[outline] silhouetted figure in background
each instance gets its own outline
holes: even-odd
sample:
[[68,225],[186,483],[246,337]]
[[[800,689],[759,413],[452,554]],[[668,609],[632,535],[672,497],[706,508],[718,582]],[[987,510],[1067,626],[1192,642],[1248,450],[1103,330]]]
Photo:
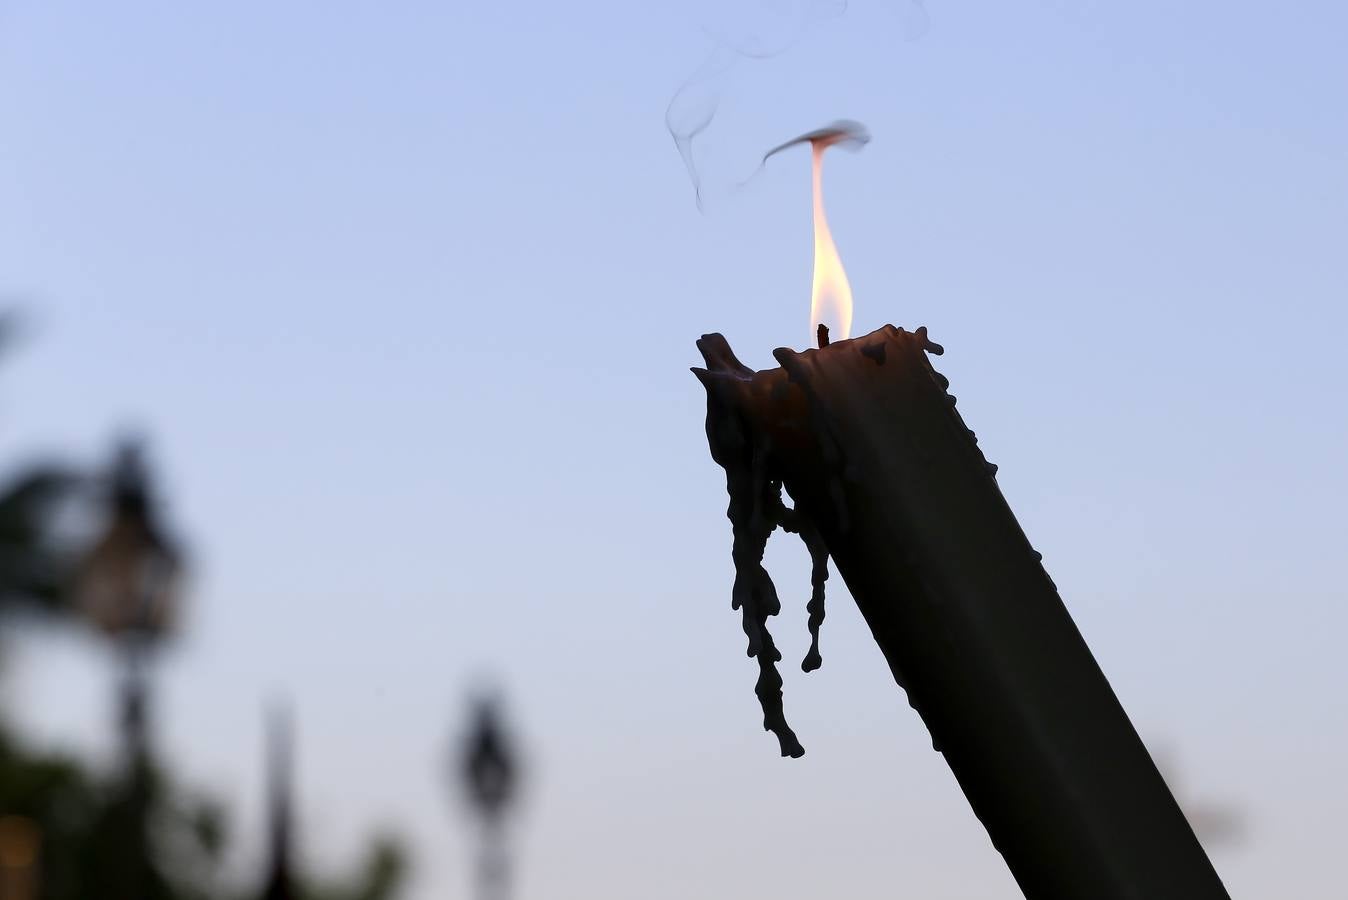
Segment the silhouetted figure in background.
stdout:
[[475,700],[471,728],[461,750],[460,770],[470,803],[479,821],[481,842],[478,875],[479,900],[505,900],[509,890],[509,860],[505,843],[504,822],[506,812],[515,795],[518,778],[518,767],[513,750],[502,728],[498,699],[492,695]]

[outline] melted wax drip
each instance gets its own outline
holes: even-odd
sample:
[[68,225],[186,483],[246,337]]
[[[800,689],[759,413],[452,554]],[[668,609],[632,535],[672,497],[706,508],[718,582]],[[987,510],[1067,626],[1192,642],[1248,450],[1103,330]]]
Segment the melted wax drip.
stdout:
[[[749,655],[757,658],[761,671],[756,690],[763,709],[765,728],[778,736],[783,756],[801,757],[804,751],[784,718],[781,679],[776,664],[782,658],[767,630],[767,618],[780,612],[780,602],[774,585],[762,562],[767,540],[777,527],[800,536],[812,557],[812,595],[807,607],[811,645],[801,667],[808,672],[820,667],[819,630],[824,618],[824,595],[830,554],[813,521],[802,510],[787,508],[782,501],[782,480],[773,470],[770,442],[741,418],[734,392],[756,374],[738,360],[721,334],[704,335],[698,343],[708,369],[692,369],[708,390],[707,434],[713,458],[725,470],[730,501],[728,512],[734,536],[732,552],[736,570],[732,607],[742,610],[744,630],[749,639]],[[851,528],[842,482],[849,470],[817,403],[810,403],[809,424],[820,453],[828,498],[837,528],[844,534]],[[851,342],[860,354],[878,366],[887,365],[887,341],[913,341],[930,356],[943,355],[943,347],[930,339],[924,326],[910,333],[890,325],[867,337]],[[783,348],[773,352],[790,382],[810,396],[813,390],[805,355]],[[948,394],[949,381],[926,361],[926,371],[947,398],[946,405],[953,420],[977,450],[977,438],[955,410],[954,398]],[[890,660],[895,679],[906,690],[907,681],[900,667]],[[983,457],[989,477],[995,478],[997,467]]]
[[767,627],[767,619],[780,613],[781,604],[774,583],[761,562],[767,541],[777,524],[776,510],[781,508],[780,483],[771,481],[765,476],[765,463],[761,449],[754,449],[748,467],[727,467],[727,488],[731,498],[727,513],[731,521],[733,534],[732,555],[736,572],[732,593],[732,608],[742,611],[742,627],[748,640],[747,655],[758,659],[759,675],[755,688],[764,716],[764,728],[778,736],[782,756],[799,757],[805,752],[784,717],[782,679],[777,666],[781,656]]
[[828,577],[828,565],[829,553],[823,539],[808,518],[794,510],[781,505],[779,500],[778,521],[783,530],[800,536],[810,555],[812,562],[812,595],[807,605],[808,621],[807,625],[811,638],[810,647],[802,664],[803,671],[808,672],[818,669],[823,664],[819,649],[819,631],[825,616],[825,583]]
[[[782,503],[782,482],[770,473],[768,445],[761,439],[755,440],[743,420],[715,400],[715,390],[709,390],[708,436],[714,460],[724,468],[730,502],[726,513],[732,524],[732,558],[736,569],[731,607],[742,612],[742,626],[748,640],[747,654],[758,661],[759,677],[755,688],[764,716],[764,728],[778,736],[782,756],[798,758],[805,752],[785,718],[783,704],[782,679],[777,664],[782,658],[767,627],[767,619],[781,612],[780,597],[762,562],[768,539],[778,527],[800,536],[812,558],[812,595],[807,607],[811,644],[801,667],[807,672],[820,668],[819,632],[824,616],[824,597],[829,555],[821,535],[806,515]],[[736,359],[720,335],[709,335],[699,343],[712,371],[694,370],[709,388],[717,378],[749,379],[753,373]]]

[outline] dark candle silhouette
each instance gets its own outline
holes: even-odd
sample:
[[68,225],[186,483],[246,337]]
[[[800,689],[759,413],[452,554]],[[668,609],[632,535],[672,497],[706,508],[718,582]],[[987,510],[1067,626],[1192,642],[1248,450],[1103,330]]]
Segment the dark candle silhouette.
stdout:
[[[708,391],[707,433],[713,457],[726,471],[736,576],[732,594],[760,672],[757,688],[766,727],[777,735],[783,756],[805,752],[785,719],[777,652],[766,622],[781,610],[776,589],[762,564],[765,542],[777,526],[802,536],[814,560],[814,591],[808,611],[813,644],[803,666],[807,672],[821,663],[818,641],[828,557],[832,557],[891,668],[1028,899],[1041,900],[1228,900],[1225,890],[1004,499],[987,462],[926,355],[943,352],[925,335],[887,326],[869,335],[801,352],[775,351],[781,368],[756,373],[741,364],[721,335],[706,335],[698,344],[708,367],[694,370]],[[783,488],[796,504],[784,505]]]

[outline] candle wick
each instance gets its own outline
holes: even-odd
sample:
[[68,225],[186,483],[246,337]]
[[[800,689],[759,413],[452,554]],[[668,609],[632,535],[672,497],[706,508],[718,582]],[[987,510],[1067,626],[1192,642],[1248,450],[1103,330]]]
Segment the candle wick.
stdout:
[[817,339],[818,347],[822,349],[830,345],[829,330],[825,324],[821,323],[817,327]]

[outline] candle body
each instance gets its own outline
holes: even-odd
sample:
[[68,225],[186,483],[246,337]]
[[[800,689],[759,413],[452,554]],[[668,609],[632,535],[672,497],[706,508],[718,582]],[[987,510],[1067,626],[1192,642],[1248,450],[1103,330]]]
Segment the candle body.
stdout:
[[[699,342],[709,367],[697,372],[709,391],[708,434],[716,460],[726,467],[735,519],[737,469],[741,515],[783,484],[795,503],[795,513],[819,534],[892,669],[1024,892],[1032,900],[1196,900],[1229,897],[996,485],[993,473],[928,359],[925,331],[911,334],[889,326],[864,337],[801,353],[778,350],[779,369],[754,373],[740,365],[719,335]],[[772,696],[763,703],[772,720]]]

